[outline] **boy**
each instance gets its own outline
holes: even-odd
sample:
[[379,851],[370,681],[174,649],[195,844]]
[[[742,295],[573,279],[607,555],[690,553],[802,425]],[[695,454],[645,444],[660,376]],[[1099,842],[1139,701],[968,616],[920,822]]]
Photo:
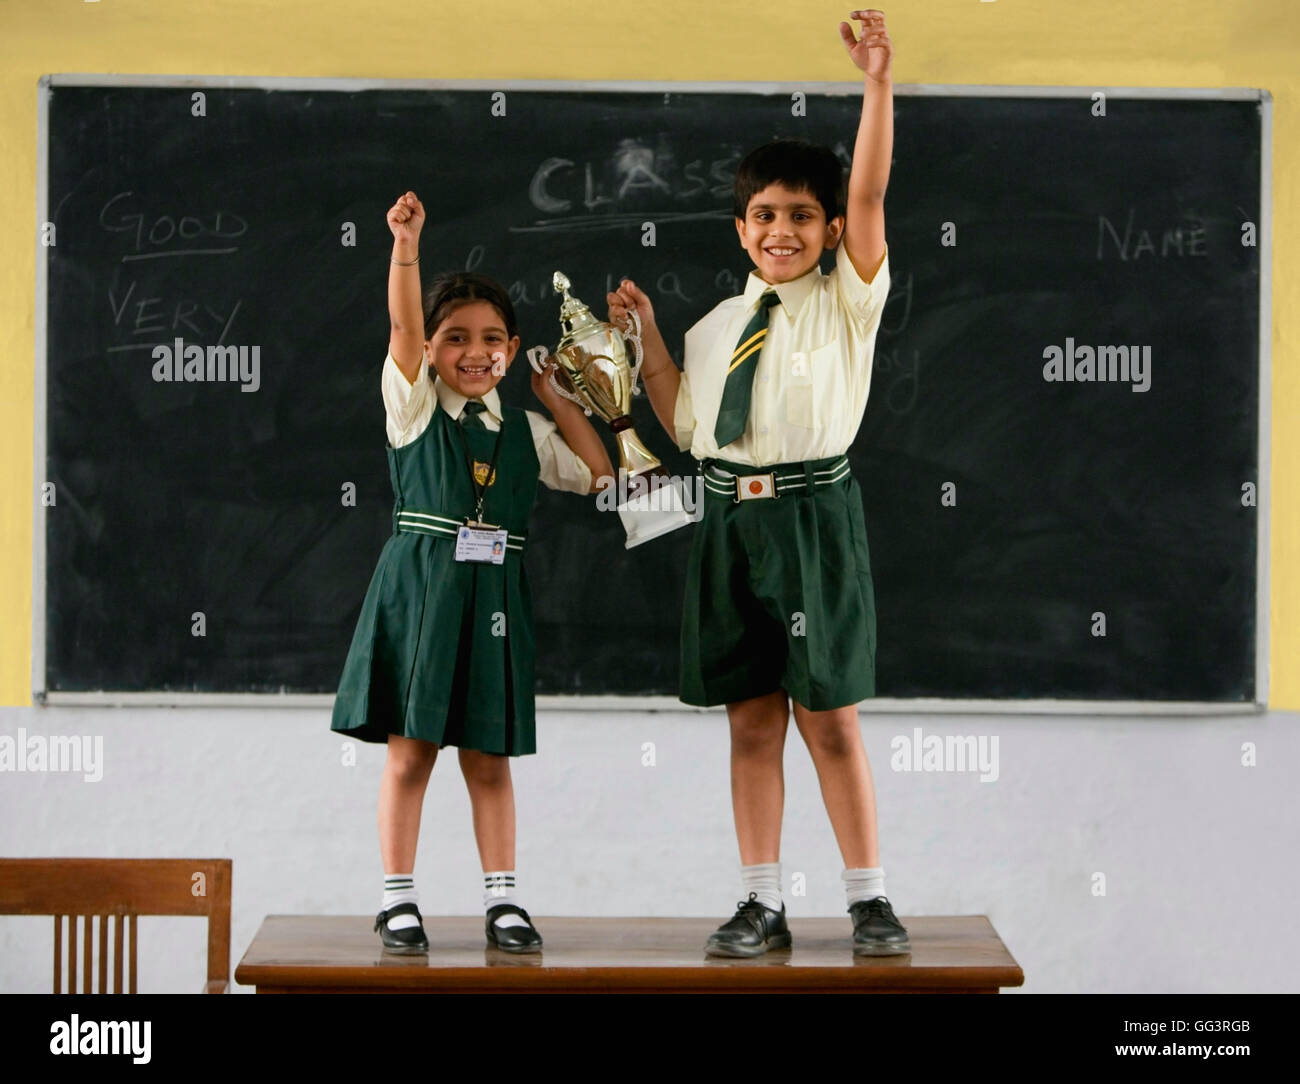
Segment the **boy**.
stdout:
[[[792,944],[780,891],[779,847],[783,800],[783,749],[792,697],[796,724],[810,750],[842,856],[855,955],[895,955],[909,952],[911,942],[884,894],[884,871],[878,864],[874,794],[855,703],[874,694],[875,610],[861,495],[845,455],[860,425],[869,389],[872,353],[890,281],[882,210],[892,151],[891,45],[879,10],[854,11],[862,38],[843,22],[839,31],[853,63],[864,73],[863,107],[846,194],[839,162],[828,148],[783,140],[757,148],[739,165],[735,183],[735,216],[740,242],[755,264],[743,294],[724,301],[686,333],[684,373],[671,362],[646,295],[627,279],[609,298],[611,322],[635,307],[641,316],[645,351],[642,377],[657,418],[682,449],[704,461],[705,511],[692,542],[683,615],[681,700],[703,706],[726,703],[731,733],[731,785],[746,900],[705,944],[711,956],[753,956]],[[824,276],[818,266],[822,250],[836,248],[836,270]]]

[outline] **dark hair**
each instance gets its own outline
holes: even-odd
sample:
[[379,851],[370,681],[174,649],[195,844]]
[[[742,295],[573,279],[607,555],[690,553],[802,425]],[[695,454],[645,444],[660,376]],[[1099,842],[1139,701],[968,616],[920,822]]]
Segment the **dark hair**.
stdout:
[[801,140],[778,139],[755,148],[738,165],[733,188],[733,210],[736,218],[745,219],[750,199],[769,185],[779,183],[795,191],[807,190],[820,202],[828,221],[844,213],[844,171],[839,159],[829,147]]
[[514,308],[505,289],[496,280],[476,272],[441,272],[428,284],[423,296],[424,336],[426,340],[432,337],[440,325],[455,309],[468,302],[485,301],[496,308],[504,321],[508,337],[514,338],[518,333]]

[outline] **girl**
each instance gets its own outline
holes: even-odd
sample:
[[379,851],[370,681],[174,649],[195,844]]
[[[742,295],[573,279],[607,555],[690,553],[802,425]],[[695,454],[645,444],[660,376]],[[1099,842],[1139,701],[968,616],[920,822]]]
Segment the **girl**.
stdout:
[[437,276],[421,300],[417,242],[426,214],[415,193],[407,191],[386,214],[394,239],[388,290],[392,334],[382,376],[390,475],[395,494],[394,533],[385,544],[364,600],[335,700],[331,730],[388,746],[377,812],[385,894],[374,926],[388,951],[409,954],[428,952],[413,875],[423,794],[441,746],[455,745],[472,804],[474,828],[485,881],[487,943],[510,952],[539,952],[543,940],[518,900],[515,879],[515,813],[508,757],[534,753],[534,649],[530,592],[521,559],[529,516],[539,480],[551,488],[591,494],[614,469],[603,444],[579,407],[555,394],[547,377],[533,373],[531,386],[556,420],[502,404],[495,389],[521,344],[512,304],[499,283],[476,273],[450,273]]

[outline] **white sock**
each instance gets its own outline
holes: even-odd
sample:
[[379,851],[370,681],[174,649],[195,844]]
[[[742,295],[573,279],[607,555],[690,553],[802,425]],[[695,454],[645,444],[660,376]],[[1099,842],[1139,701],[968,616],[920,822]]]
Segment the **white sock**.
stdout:
[[[413,873],[385,875],[383,900],[380,910],[384,912],[399,904],[408,902],[418,905],[418,894],[414,887]],[[415,916],[411,914],[402,914],[388,919],[386,924],[391,932],[420,925]]]
[[[515,871],[493,871],[484,873],[484,901],[485,911],[497,905],[507,903],[519,906],[515,893]],[[492,925],[503,928],[528,925],[521,916],[507,913],[496,918]]]
[[856,902],[865,901],[885,895],[884,876],[883,867],[845,869],[841,876],[845,884],[847,902],[850,906]]
[[780,885],[780,861],[774,863],[758,864],[741,867],[743,894],[747,900],[750,893],[755,893],[759,902],[773,910],[780,911],[782,907]]

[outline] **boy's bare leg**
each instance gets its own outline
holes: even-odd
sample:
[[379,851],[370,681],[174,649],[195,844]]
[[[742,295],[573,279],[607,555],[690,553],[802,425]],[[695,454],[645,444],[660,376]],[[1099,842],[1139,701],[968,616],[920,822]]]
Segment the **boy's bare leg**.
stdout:
[[386,874],[411,873],[414,869],[423,799],[439,748],[436,744],[390,734],[387,743],[387,753],[379,790],[378,825],[382,863]]
[[742,866],[778,862],[784,799],[783,752],[788,725],[789,705],[785,691],[779,690],[773,693],[727,704],[731,735],[731,778],[733,810]]
[[461,748],[459,759],[471,801],[474,829],[483,871],[513,870],[515,866],[515,807],[509,757]]
[[795,701],[794,706],[796,725],[808,748],[818,774],[822,795],[846,868],[872,868],[878,865],[877,819],[872,775],[861,735],[856,704],[823,711],[812,711]]

